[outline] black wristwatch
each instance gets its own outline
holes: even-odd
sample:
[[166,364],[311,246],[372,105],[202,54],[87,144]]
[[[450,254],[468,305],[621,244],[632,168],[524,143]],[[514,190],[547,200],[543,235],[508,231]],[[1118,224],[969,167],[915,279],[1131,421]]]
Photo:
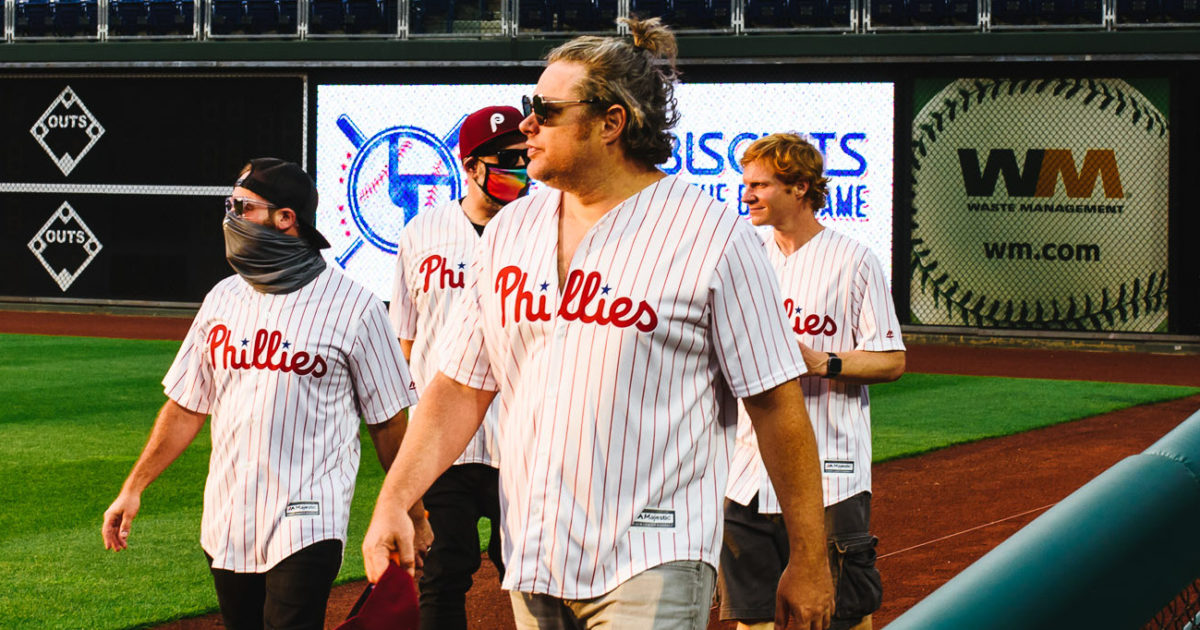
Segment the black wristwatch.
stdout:
[[831,352],[828,353],[827,370],[823,378],[833,378],[839,376],[842,370],[842,362],[839,356]]

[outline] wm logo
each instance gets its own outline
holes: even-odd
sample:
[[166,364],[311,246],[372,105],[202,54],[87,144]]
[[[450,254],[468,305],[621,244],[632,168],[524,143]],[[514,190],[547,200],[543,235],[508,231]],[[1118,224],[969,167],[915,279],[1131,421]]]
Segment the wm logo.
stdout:
[[969,197],[989,197],[994,195],[998,179],[1003,176],[1006,191],[1010,197],[1045,198],[1052,196],[1061,178],[1068,198],[1087,198],[1092,196],[1098,178],[1101,182],[1105,196],[1109,199],[1125,198],[1113,149],[1088,149],[1084,157],[1082,166],[1077,170],[1074,156],[1070,149],[1031,149],[1026,151],[1023,165],[1018,166],[1015,151],[1011,149],[991,149],[984,164],[980,165],[978,152],[973,149],[957,149],[965,189]]

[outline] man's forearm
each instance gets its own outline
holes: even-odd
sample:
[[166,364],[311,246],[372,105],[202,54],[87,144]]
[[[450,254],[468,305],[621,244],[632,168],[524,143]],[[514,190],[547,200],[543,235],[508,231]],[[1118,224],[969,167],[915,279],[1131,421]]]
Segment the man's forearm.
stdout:
[[197,435],[207,416],[183,408],[169,398],[158,414],[150,436],[142,452],[122,487],[122,492],[131,492],[139,494],[184,452]]
[[[894,381],[901,377],[905,369],[906,360],[905,351],[877,351],[853,350],[835,353],[841,361],[841,372],[834,379],[838,381],[851,384],[868,385]],[[811,376],[826,376],[828,369],[828,353],[819,351],[807,350],[805,356]]]
[[376,509],[395,509],[410,510],[428,488],[461,454],[477,431],[495,393],[474,389],[460,384],[439,373],[426,388],[420,400],[418,419],[407,430],[395,460],[389,470],[380,493]]
[[[407,432],[408,422],[408,409],[403,409],[386,422],[367,426],[378,456],[379,461],[385,473],[390,469],[396,457]],[[425,511],[422,501],[417,500],[408,511],[409,515],[414,521],[425,518]]]
[[407,409],[403,409],[384,423],[367,424],[368,433],[371,438],[376,451],[377,457],[385,473],[391,467],[406,433],[408,421]]
[[823,496],[818,452],[812,428],[804,406],[801,388],[796,381],[792,380],[762,394],[744,399],[743,403],[753,423],[763,461],[773,485],[778,494],[786,525],[792,558],[800,560],[810,568],[827,568],[824,525]]

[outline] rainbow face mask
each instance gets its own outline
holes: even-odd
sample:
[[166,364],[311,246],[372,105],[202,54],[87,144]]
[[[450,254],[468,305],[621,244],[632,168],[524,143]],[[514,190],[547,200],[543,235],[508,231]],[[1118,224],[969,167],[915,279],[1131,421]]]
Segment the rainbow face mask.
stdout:
[[486,195],[498,204],[505,205],[523,196],[528,192],[530,184],[526,168],[502,168],[482,161],[485,168],[485,175],[481,188]]

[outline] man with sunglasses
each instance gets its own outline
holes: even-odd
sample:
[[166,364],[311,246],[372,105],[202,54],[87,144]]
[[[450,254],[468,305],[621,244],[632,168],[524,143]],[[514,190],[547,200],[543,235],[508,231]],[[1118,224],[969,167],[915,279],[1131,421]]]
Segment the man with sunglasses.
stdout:
[[[524,137],[517,126],[523,117],[515,107],[486,107],[467,116],[459,130],[459,152],[468,182],[466,197],[419,214],[402,230],[398,243],[397,267],[390,312],[392,323],[412,370],[417,390],[422,392],[438,371],[437,349],[447,331],[451,312],[465,285],[473,282],[476,252],[485,226],[505,205],[525,195],[529,188]],[[481,427],[452,465],[424,494],[424,503],[435,538],[427,553],[420,582],[420,628],[431,630],[466,629],[465,596],[481,563],[477,522],[482,516],[492,521],[488,554],[503,579],[504,565],[501,553],[496,435],[497,405],[490,406]],[[423,408],[417,407],[411,411],[414,422],[423,423]]]
[[[319,251],[330,245],[314,226],[318,194],[310,177],[296,164],[273,158],[258,158],[245,165],[225,206],[224,230],[226,257],[236,274],[218,283],[205,299],[163,383],[168,399],[157,417],[149,439],[116,499],[105,513],[101,531],[106,548],[118,551],[127,547],[131,523],[139,511],[142,491],[188,447],[211,414],[212,451],[201,526],[201,545],[208,559],[225,625],[229,629],[323,628],[329,589],[340,568],[360,450],[357,425],[362,416],[385,470],[393,459],[408,424],[402,410],[416,402],[410,375],[380,299],[325,262]],[[415,546],[426,546],[431,536],[419,501],[413,511]]]
[[736,426],[737,398],[743,398],[763,444],[763,459],[780,494],[792,544],[789,566],[780,583],[776,616],[789,628],[821,628],[828,624],[833,602],[824,542],[817,449],[796,378],[805,371],[805,362],[777,310],[782,297],[755,229],[697,188],[656,168],[672,154],[676,39],[658,20],[627,20],[633,39],[579,37],[551,51],[520,127],[527,137],[530,176],[552,187],[509,205],[486,230],[476,266],[477,282],[468,286],[442,350],[441,371],[423,391],[422,410],[439,421],[417,424],[387,477],[363,545],[368,578],[379,579],[392,552],[407,566],[413,562],[410,525],[404,513],[475,431],[488,404],[498,395],[506,577],[519,628],[602,628],[705,629],[722,538],[720,513]]

